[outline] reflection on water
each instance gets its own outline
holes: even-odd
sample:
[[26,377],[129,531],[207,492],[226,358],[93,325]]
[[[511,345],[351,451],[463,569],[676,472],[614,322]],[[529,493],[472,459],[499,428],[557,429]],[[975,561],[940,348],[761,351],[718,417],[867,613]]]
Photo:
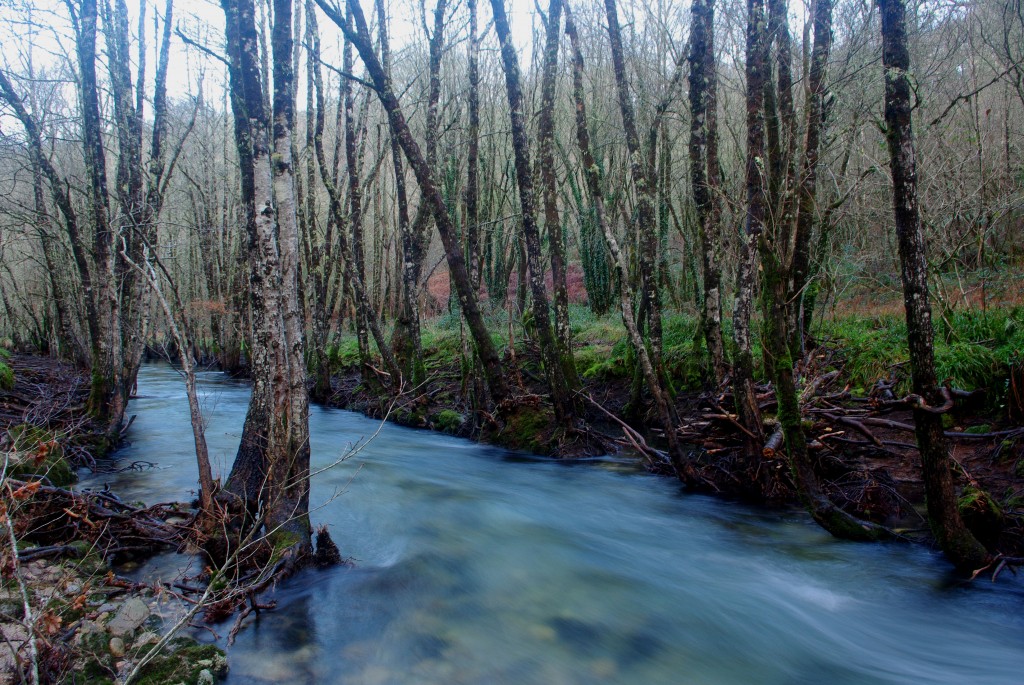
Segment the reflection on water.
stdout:
[[[358,560],[355,569],[306,570],[277,592],[278,607],[241,632],[229,653],[231,683],[443,684],[736,683],[793,684],[934,683],[1021,683],[1024,670],[1024,583],[1010,579],[964,586],[950,582],[941,559],[925,549],[900,545],[857,545],[835,541],[800,514],[766,513],[700,496],[685,496],[672,480],[651,477],[622,461],[558,462],[528,458],[441,435],[388,426],[358,456],[317,477],[313,485],[314,521],[328,523],[341,552]],[[189,497],[197,479],[182,383],[169,367],[147,365],[139,376],[140,397],[129,409],[138,416],[119,462],[154,461],[156,469],[95,476],[129,498],[151,502]],[[202,377],[211,455],[225,473],[236,449],[248,397],[248,387],[212,372]],[[314,463],[329,465],[350,444],[375,432],[378,422],[347,412],[313,407],[311,421]],[[142,572],[166,574],[172,557],[148,564]]]

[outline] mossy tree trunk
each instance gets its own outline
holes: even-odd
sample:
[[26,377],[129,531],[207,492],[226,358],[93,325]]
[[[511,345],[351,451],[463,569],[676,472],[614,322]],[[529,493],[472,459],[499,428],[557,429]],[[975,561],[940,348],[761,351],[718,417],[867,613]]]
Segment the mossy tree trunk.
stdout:
[[752,343],[752,313],[756,278],[757,244],[764,232],[767,207],[766,182],[764,96],[768,73],[768,44],[764,0],[747,0],[746,52],[746,128],[747,140],[746,163],[746,219],[741,241],[733,319],[734,356],[732,385],[737,416],[744,429],[744,454],[750,471],[756,473],[763,445],[763,429],[754,387]]
[[[927,275],[926,249],[918,205],[916,159],[911,117],[913,104],[904,0],[880,0],[885,96],[884,111],[893,187],[893,206],[901,269],[913,391],[934,407],[943,404],[934,368],[933,332]],[[949,444],[944,435],[941,415],[918,406],[914,411],[916,433],[922,464],[929,522],[939,545],[957,568],[967,573],[988,565],[990,557],[984,547],[965,526],[958,509],[953,483]]]
[[720,172],[718,158],[717,95],[717,74],[714,45],[714,0],[694,0],[691,6],[690,67],[689,77],[691,126],[689,144],[692,190],[697,213],[703,269],[702,328],[711,368],[711,376],[719,387],[727,375],[722,327],[721,228]]
[[274,75],[273,120],[264,105],[253,0],[221,0],[226,19],[232,107],[242,183],[243,213],[248,241],[252,342],[250,352],[253,388],[239,449],[225,488],[251,510],[258,507],[271,542],[283,541],[289,559],[295,564],[307,555],[312,544],[308,512],[309,482],[308,398],[305,381],[304,343],[298,307],[297,279],[298,243],[290,133],[294,122],[292,51],[292,0],[275,0],[272,33]]
[[[528,278],[532,301],[533,323],[538,339],[556,416],[561,425],[573,425],[576,414],[574,396],[565,372],[562,355],[551,326],[550,306],[545,287],[540,235],[536,214],[535,195],[523,106],[523,98],[518,60],[511,38],[503,0],[491,0],[496,32],[499,38],[509,106],[516,173],[529,273]],[[549,17],[549,21],[559,21],[557,17]]]

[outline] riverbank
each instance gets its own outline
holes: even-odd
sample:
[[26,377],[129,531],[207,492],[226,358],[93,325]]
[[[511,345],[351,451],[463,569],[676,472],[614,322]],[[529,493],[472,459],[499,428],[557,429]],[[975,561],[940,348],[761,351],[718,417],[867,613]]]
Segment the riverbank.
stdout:
[[3,523],[2,580],[0,584],[0,629],[6,648],[0,650],[0,682],[86,682],[99,684],[119,682],[144,659],[150,659],[133,681],[142,684],[211,683],[224,676],[228,666],[221,649],[180,638],[161,646],[162,632],[185,610],[181,603],[152,587],[127,580],[114,571],[126,562],[135,563],[165,549],[175,538],[174,527],[188,523],[192,514],[186,505],[159,505],[149,508],[121,501],[114,492],[77,491],[73,486],[78,468],[96,469],[108,446],[105,427],[96,425],[84,411],[89,389],[87,374],[70,365],[48,357],[13,355],[4,360],[11,379],[0,390],[0,439],[5,465],[0,489]]
[[[611,317],[598,318],[578,309],[574,320],[575,358],[582,384],[578,427],[559,426],[547,401],[539,354],[533,341],[503,339],[505,372],[519,399],[515,411],[502,416],[473,411],[473,399],[482,390],[464,356],[468,346],[454,316],[434,320],[423,332],[427,381],[392,401],[363,380],[354,341],[346,340],[332,352],[336,370],[329,405],[356,411],[403,425],[442,432],[514,449],[562,458],[586,457],[618,450],[647,453],[650,469],[671,474],[671,467],[657,456],[666,438],[649,406],[636,405],[628,351],[620,325]],[[909,403],[899,401],[909,392],[906,364],[905,328],[899,315],[888,310],[833,318],[821,324],[801,369],[804,421],[819,480],[833,502],[862,519],[884,525],[903,537],[930,543],[919,457]],[[1024,308],[1015,304],[982,312],[966,310],[945,317],[936,352],[940,375],[964,393],[944,419],[958,471],[955,475],[961,511],[970,528],[993,551],[1012,556],[1024,554],[1024,429],[1020,415],[1024,374],[1019,355],[1024,339]],[[691,447],[692,460],[711,492],[779,507],[800,507],[774,418],[774,392],[761,377],[758,397],[765,419],[767,444],[752,487],[750,471],[741,454],[742,434],[731,414],[732,403],[728,388],[700,388],[702,374],[695,319],[678,315],[666,318],[664,359],[681,421],[676,435]],[[505,330],[499,321],[493,330]]]

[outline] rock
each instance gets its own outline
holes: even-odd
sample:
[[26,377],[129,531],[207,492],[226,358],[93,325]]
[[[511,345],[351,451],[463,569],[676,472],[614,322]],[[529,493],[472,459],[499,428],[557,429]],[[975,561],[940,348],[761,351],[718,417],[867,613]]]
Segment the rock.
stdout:
[[144,645],[154,644],[158,642],[160,638],[158,634],[150,630],[139,635],[135,640],[133,644],[137,647],[146,646]]
[[111,602],[105,602],[95,610],[100,614],[113,612],[118,608],[118,604]]
[[215,685],[215,679],[213,675],[210,670],[204,669],[199,672],[197,680],[196,685]]
[[119,637],[112,637],[109,642],[109,650],[112,656],[119,658],[125,656],[125,642]]
[[133,634],[150,617],[150,610],[146,603],[139,599],[132,597],[123,603],[115,615],[108,624],[108,629],[111,634],[117,636]]
[[227,675],[229,668],[228,662],[225,656],[218,652],[209,659],[197,661],[196,665],[203,669],[209,671],[218,678],[223,678]]

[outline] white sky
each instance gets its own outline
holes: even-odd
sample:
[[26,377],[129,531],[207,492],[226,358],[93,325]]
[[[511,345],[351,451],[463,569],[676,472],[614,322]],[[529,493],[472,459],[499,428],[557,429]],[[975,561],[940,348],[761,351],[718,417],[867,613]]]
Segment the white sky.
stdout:
[[[60,0],[0,0],[0,67],[12,74],[27,74],[30,56],[36,73],[41,69],[52,70],[56,65],[74,63],[74,46],[67,7]],[[224,77],[222,67],[218,62],[183,44],[180,38],[173,36],[168,81],[169,97],[179,100],[195,93],[198,74],[203,70],[207,96],[217,100]],[[175,0],[173,25],[219,54],[223,51],[224,16],[218,0]],[[419,0],[385,0],[392,20],[389,26],[393,49],[397,53],[410,42],[422,40]],[[156,65],[157,38],[154,34],[154,18],[163,16],[166,0],[128,0],[133,43],[132,47],[133,63],[137,58],[137,32],[140,3],[146,3],[147,82],[151,88]],[[530,58],[534,0],[506,0],[515,42],[520,46],[520,60],[525,64]],[[318,10],[318,17],[325,61],[341,66],[340,30]],[[464,32],[466,11],[464,1],[450,0],[457,12],[449,30]],[[490,2],[479,0],[481,30],[490,20]],[[371,22],[375,14],[372,0],[362,0],[364,13]],[[304,0],[294,0],[296,14],[304,14]],[[425,0],[430,22],[434,0]],[[304,82],[304,68],[296,77]],[[105,75],[105,68],[100,66],[101,80]],[[305,86],[300,82],[300,94]]]

